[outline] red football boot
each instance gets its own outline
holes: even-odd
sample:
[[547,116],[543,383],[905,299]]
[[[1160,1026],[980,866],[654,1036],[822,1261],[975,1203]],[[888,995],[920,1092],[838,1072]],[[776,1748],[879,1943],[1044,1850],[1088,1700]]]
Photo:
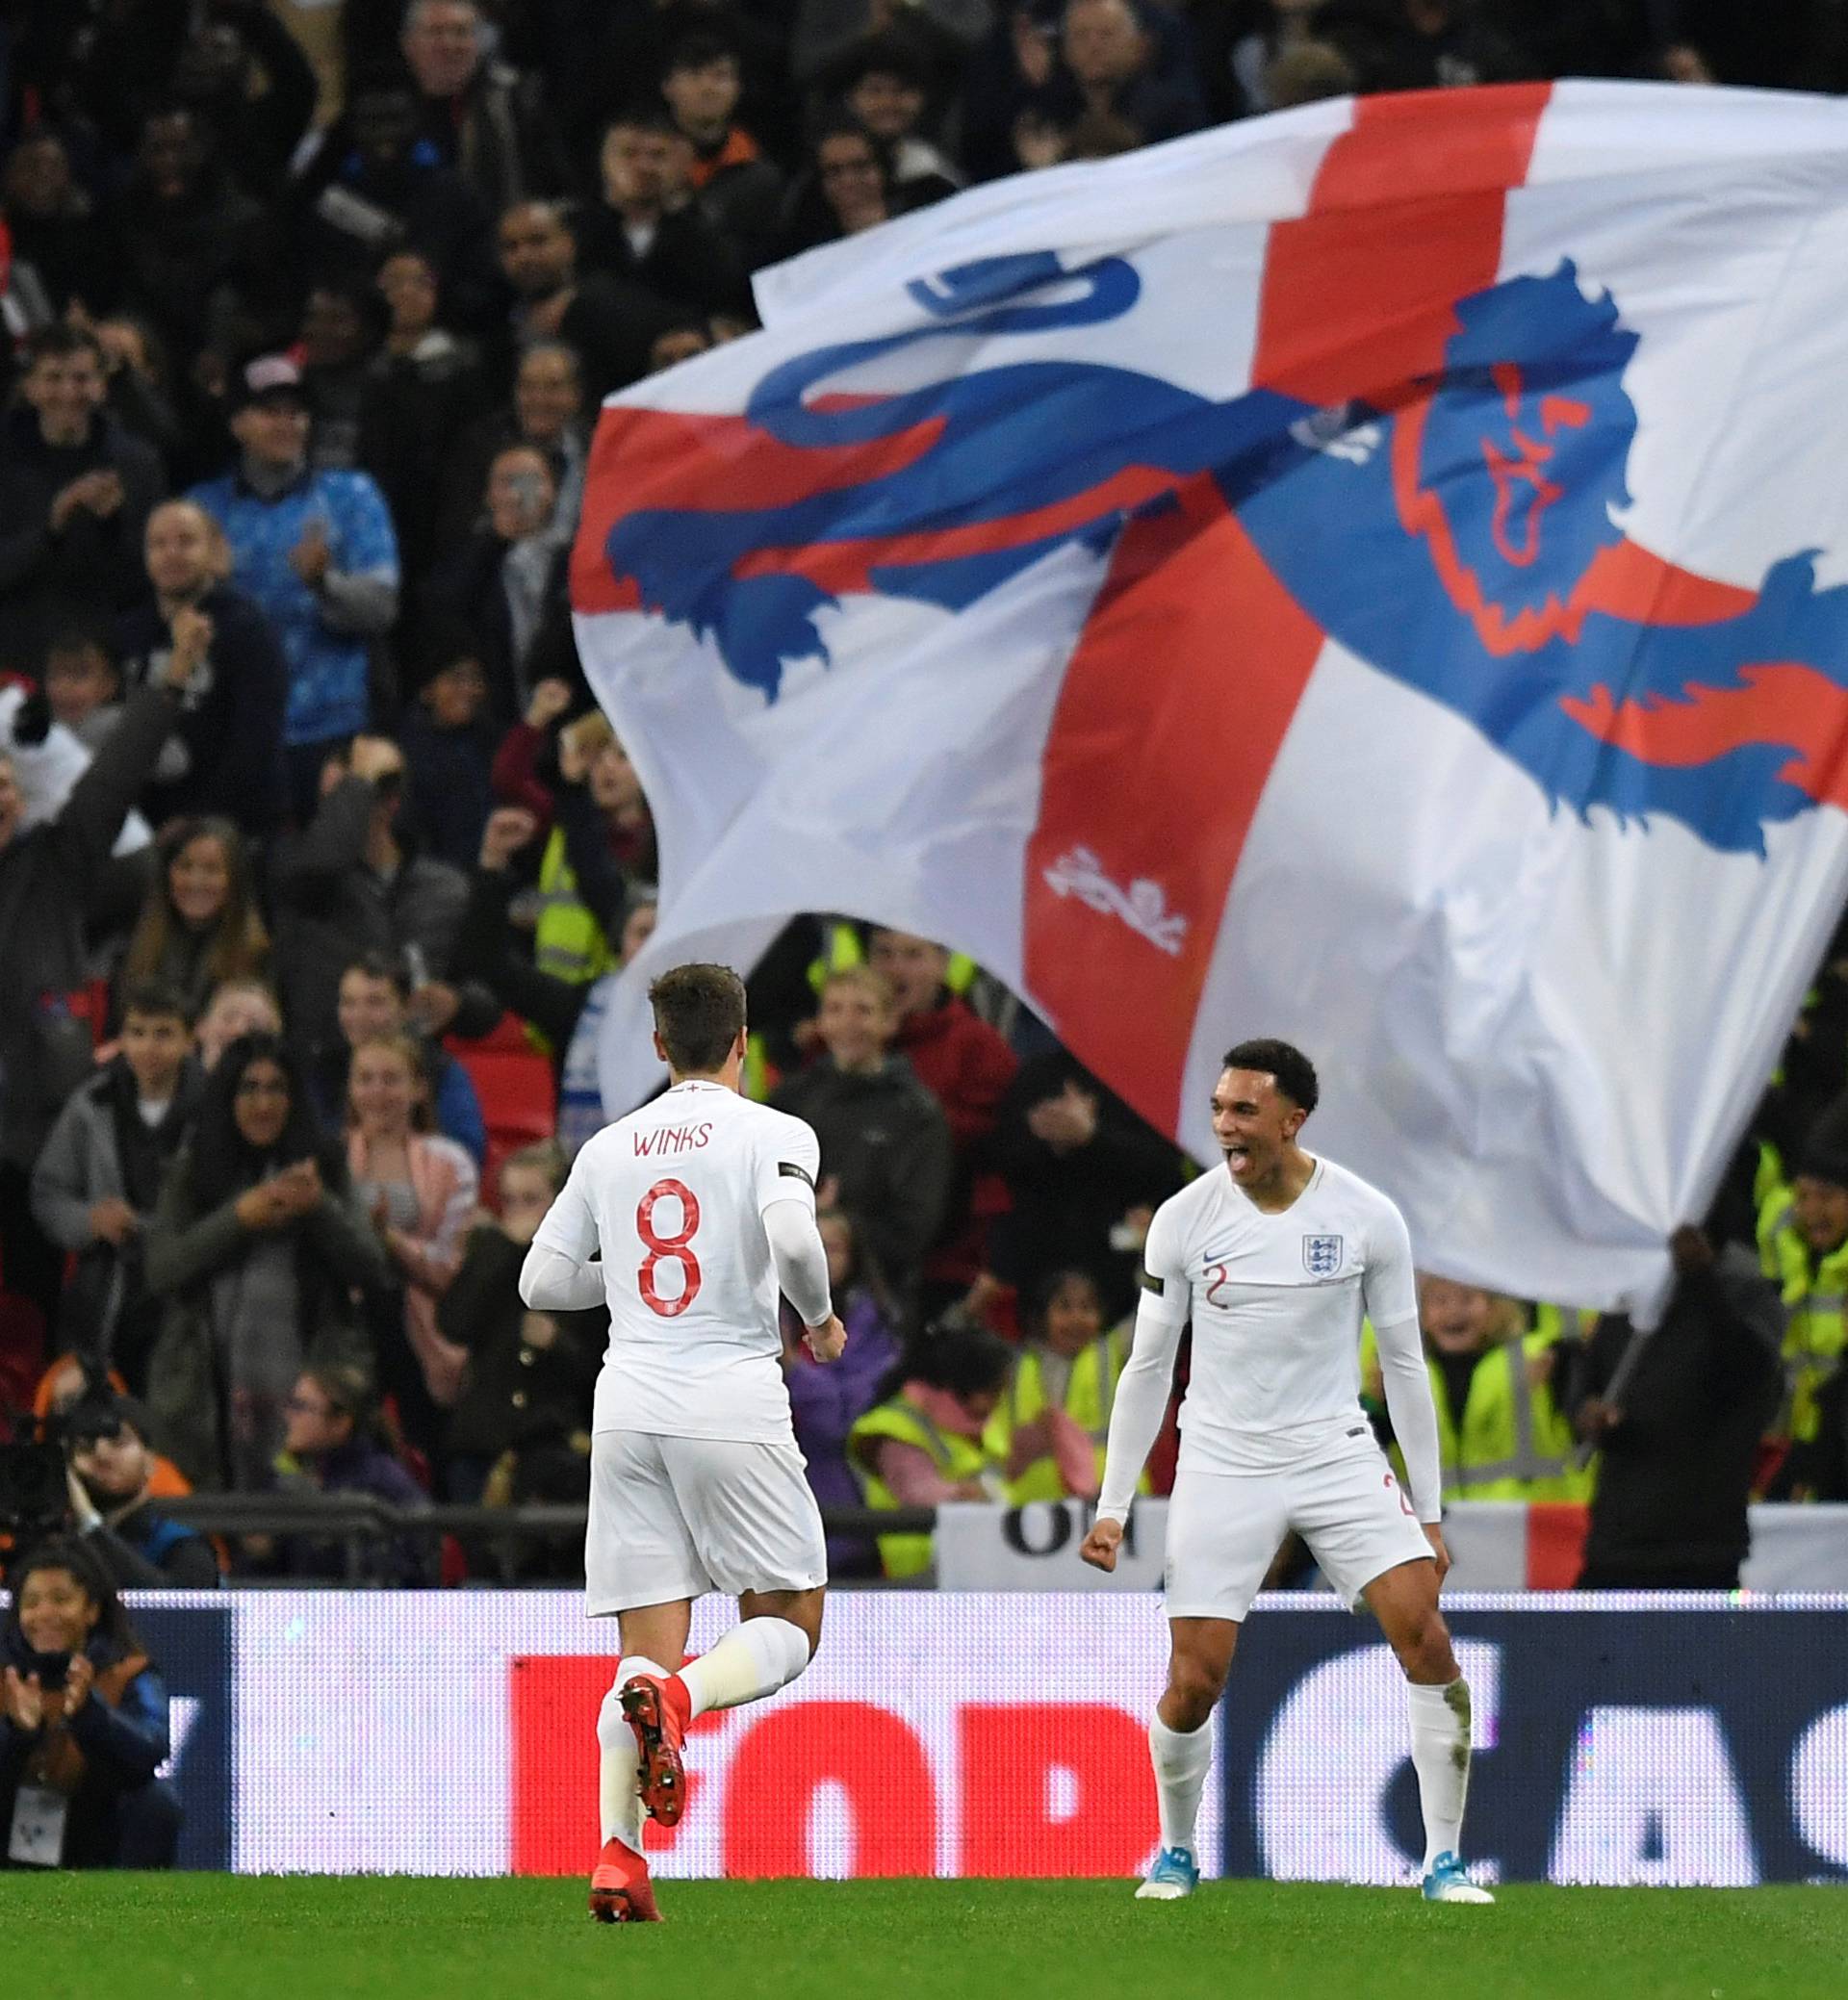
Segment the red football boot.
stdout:
[[679,1676],[663,1678],[643,1674],[629,1679],[619,1692],[619,1702],[636,1738],[640,1756],[639,1790],[648,1813],[666,1829],[678,1825],[686,1798],[681,1746],[690,1718],[690,1699]]
[[604,1844],[590,1883],[589,1910],[600,1923],[663,1921],[655,1903],[646,1860],[613,1838]]

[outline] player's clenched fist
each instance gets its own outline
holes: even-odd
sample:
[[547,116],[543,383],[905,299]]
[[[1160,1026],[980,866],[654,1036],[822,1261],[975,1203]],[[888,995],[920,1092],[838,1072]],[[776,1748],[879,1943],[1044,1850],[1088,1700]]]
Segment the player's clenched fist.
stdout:
[[847,1340],[846,1329],[837,1315],[831,1315],[829,1321],[822,1325],[808,1329],[804,1338],[810,1353],[818,1363],[831,1363],[838,1359],[844,1350]]
[[1111,1518],[1100,1517],[1094,1521],[1080,1549],[1081,1557],[1087,1563],[1107,1573],[1113,1573],[1116,1564],[1118,1551],[1124,1535],[1124,1525]]

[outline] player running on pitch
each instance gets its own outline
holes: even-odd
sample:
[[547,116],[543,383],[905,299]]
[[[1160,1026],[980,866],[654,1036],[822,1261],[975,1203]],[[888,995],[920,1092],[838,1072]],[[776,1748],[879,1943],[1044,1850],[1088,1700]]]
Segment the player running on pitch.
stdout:
[[[1192,1317],[1193,1347],[1179,1463],[1168,1517],[1166,1591],[1172,1644],[1168,1682],[1149,1731],[1164,1846],[1138,1897],[1178,1899],[1197,1885],[1193,1829],[1211,1758],[1210,1720],[1231,1664],[1240,1627],[1287,1530],[1297,1530],[1344,1599],[1371,1607],[1409,1679],[1412,1748],[1426,1834],[1423,1893],[1433,1902],[1493,1902],[1468,1880],[1457,1851],[1470,1768],[1471,1704],[1437,1601],[1449,1559],[1441,1531],[1438,1431],[1418,1324],[1409,1237],[1395,1205],[1353,1174],[1298,1147],[1297,1134],[1319,1099],[1315,1069],[1290,1043],[1261,1038],[1230,1049],[1212,1099],[1214,1130],[1226,1161],[1162,1205],[1149,1227],[1132,1356],[1116,1394],[1098,1514],[1081,1552],[1094,1567],[1113,1571],[1135,1487],[1165,1413],[1180,1328]],[[1409,1504],[1377,1448],[1359,1401],[1358,1351],[1363,1313],[1375,1327],[1389,1410],[1411,1481]]]
[[[608,1302],[611,1337],[595,1394],[586,1563],[588,1615],[618,1617],[622,1657],[598,1720],[603,1850],[591,1881],[590,1910],[602,1922],[660,1921],[642,1850],[644,1811],[673,1827],[685,1802],[680,1742],[693,1717],[772,1695],[805,1671],[819,1640],[827,1569],[822,1525],[794,1437],[781,1365],[779,1291],[796,1307],[817,1361],[836,1360],[847,1337],[832,1309],[826,1253],[814,1220],[819,1144],[808,1124],[737,1094],[746,1043],[744,986],[727,966],[688,963],[666,972],[651,988],[656,1049],[671,1069],[667,1092],[591,1138],[536,1234],[521,1273],[521,1297],[535,1310],[573,1310]],[[741,1622],[705,1655],[681,1668],[693,1600],[715,1588],[738,1597]]]

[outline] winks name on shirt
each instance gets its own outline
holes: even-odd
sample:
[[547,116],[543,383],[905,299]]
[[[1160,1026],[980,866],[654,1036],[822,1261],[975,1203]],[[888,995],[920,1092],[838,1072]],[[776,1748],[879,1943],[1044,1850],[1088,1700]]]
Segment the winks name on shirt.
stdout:
[[634,1131],[631,1135],[635,1155],[641,1157],[655,1157],[685,1152],[706,1146],[710,1139],[712,1127],[708,1121],[695,1124],[662,1128],[654,1132]]

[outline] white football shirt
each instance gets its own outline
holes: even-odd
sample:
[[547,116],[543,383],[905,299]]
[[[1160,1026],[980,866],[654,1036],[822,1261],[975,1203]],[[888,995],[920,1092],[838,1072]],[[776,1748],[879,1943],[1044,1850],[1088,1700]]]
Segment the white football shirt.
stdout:
[[749,1100],[720,1084],[686,1081],[592,1137],[577,1155],[569,1179],[536,1232],[535,1242],[581,1264],[600,1252],[611,1322],[609,1343],[595,1392],[593,1429],[783,1444],[794,1438],[782,1369],[778,1281],[762,1213],[777,1201],[800,1200],[812,1212],[820,1148],[814,1130],[799,1118]]
[[1157,1209],[1144,1248],[1144,1267],[1173,1324],[1192,1314],[1192,1372],[1181,1412],[1181,1467],[1209,1472],[1264,1472],[1303,1465],[1339,1449],[1365,1417],[1360,1404],[1359,1346],[1363,1316],[1380,1328],[1416,1319],[1417,1305],[1409,1236],[1396,1205],[1359,1177],[1322,1158],[1301,1195],[1282,1214],[1258,1210],[1222,1167],[1209,1171]]

